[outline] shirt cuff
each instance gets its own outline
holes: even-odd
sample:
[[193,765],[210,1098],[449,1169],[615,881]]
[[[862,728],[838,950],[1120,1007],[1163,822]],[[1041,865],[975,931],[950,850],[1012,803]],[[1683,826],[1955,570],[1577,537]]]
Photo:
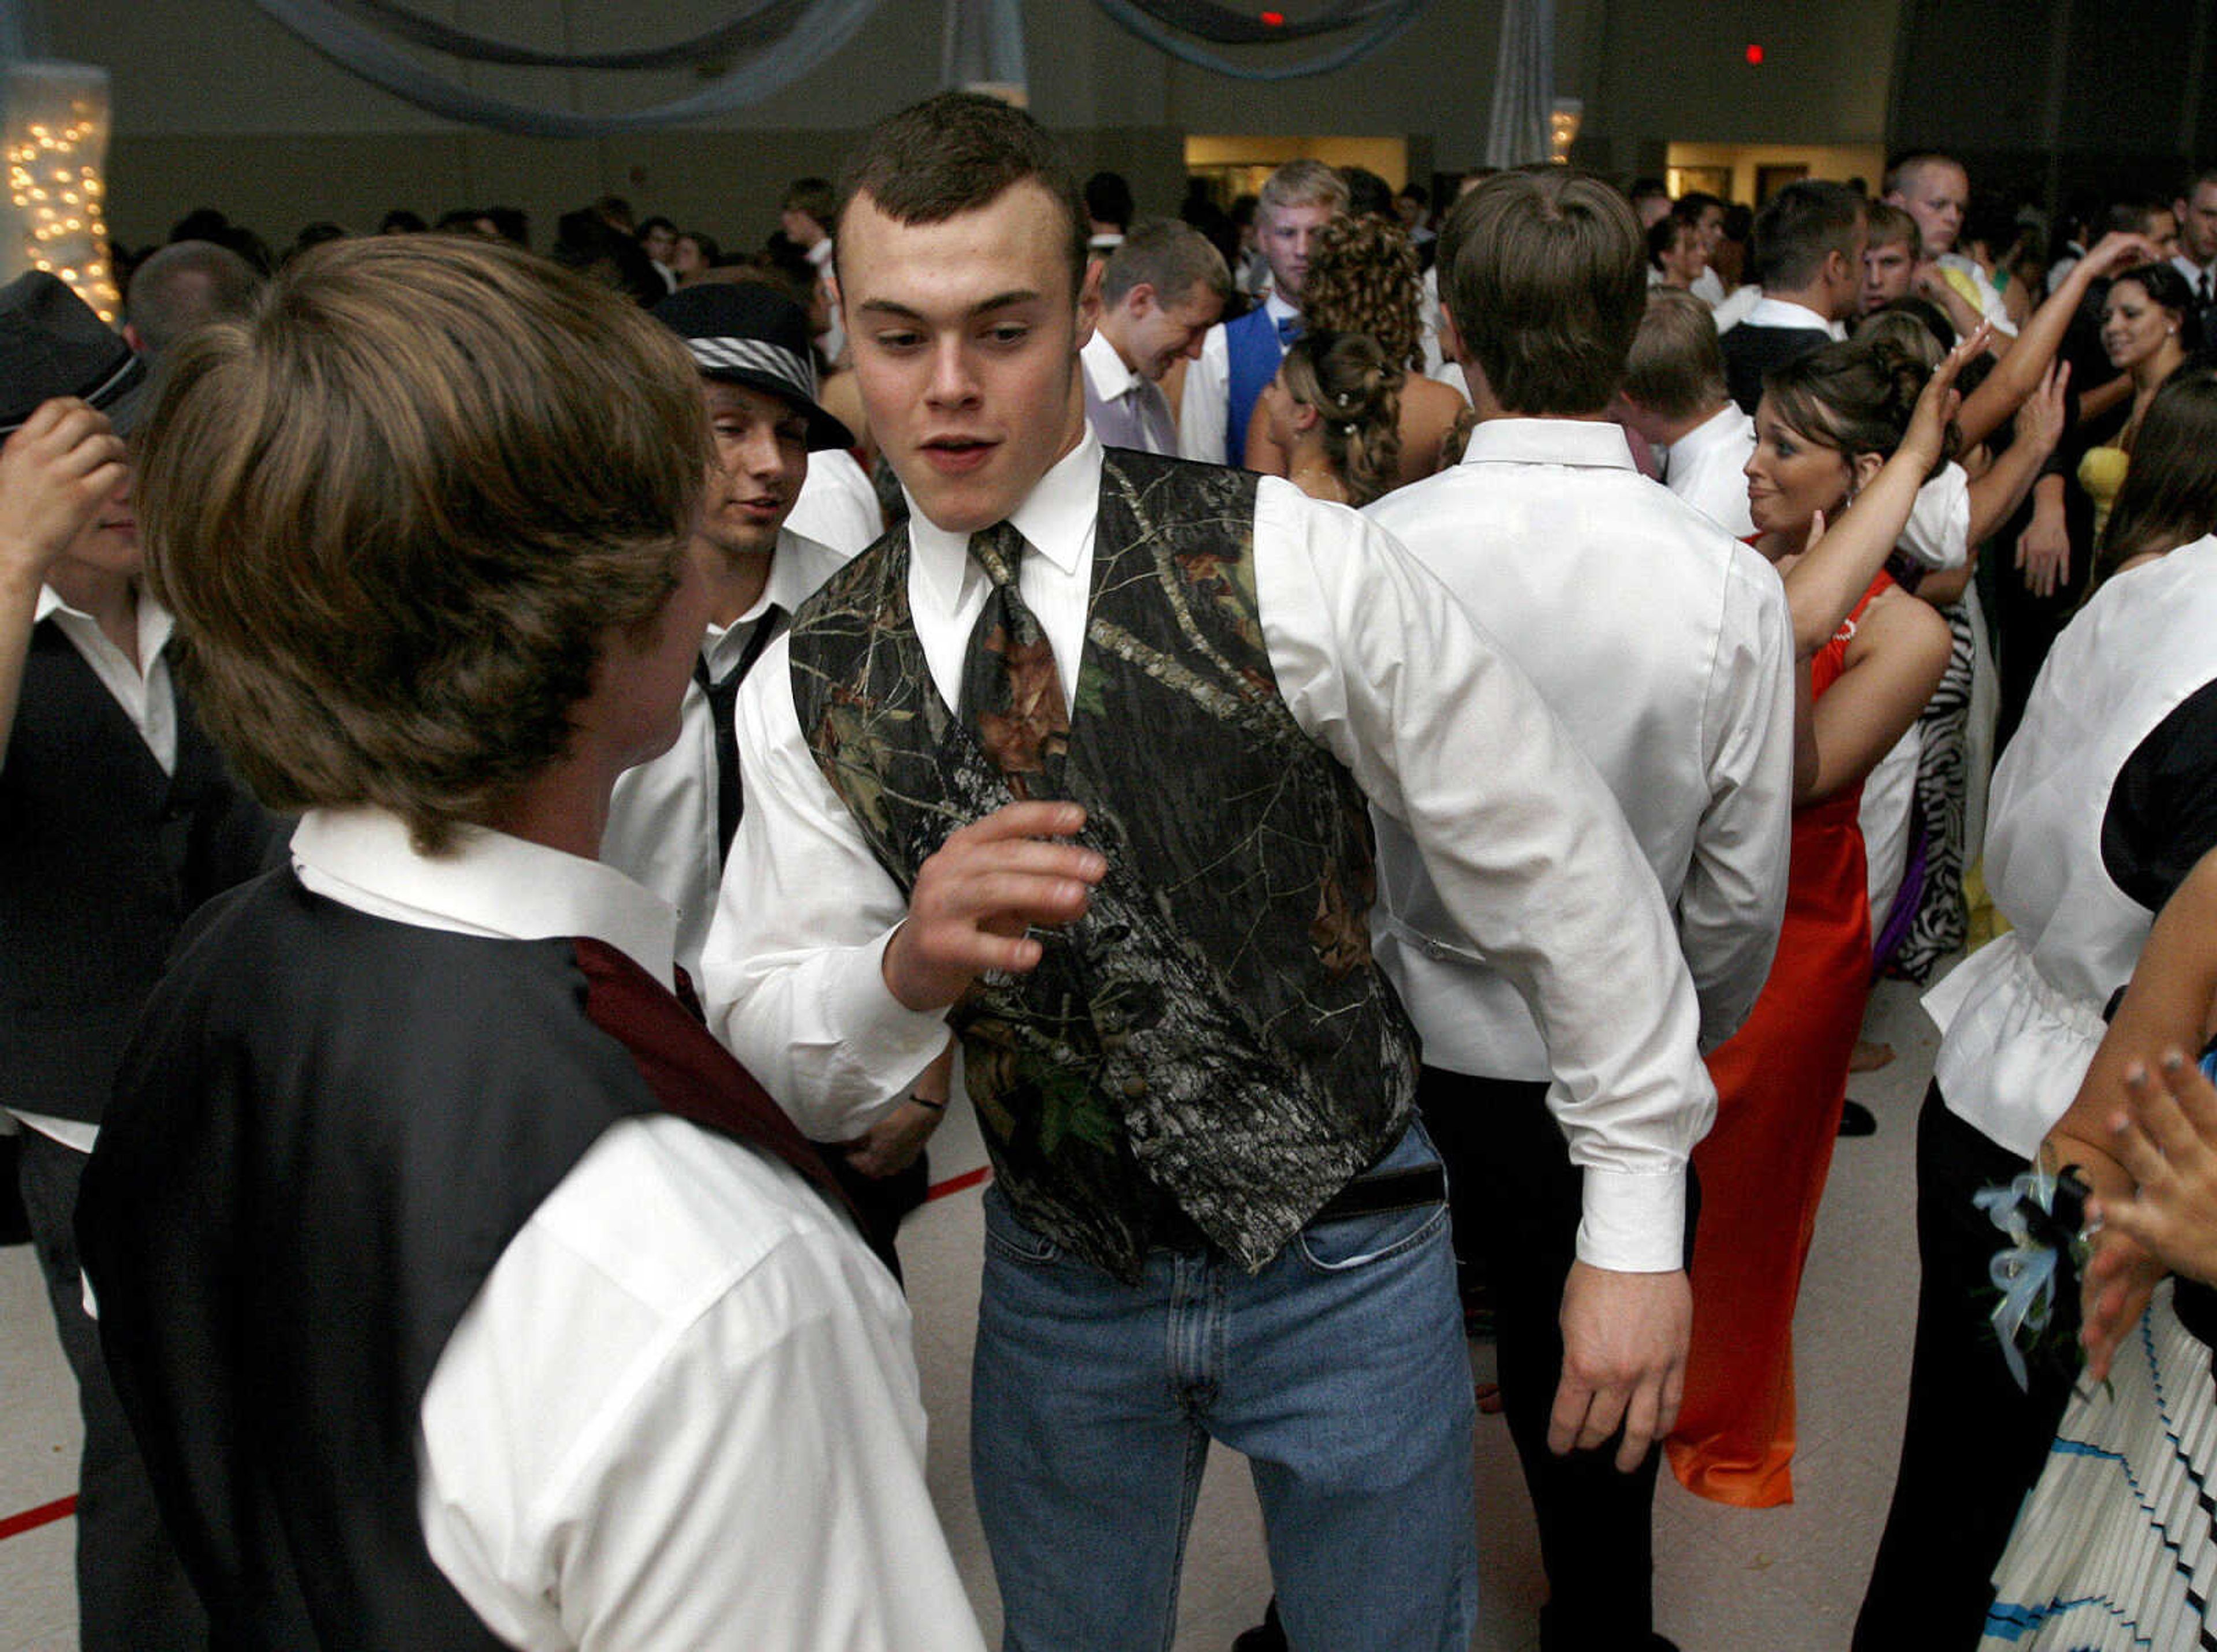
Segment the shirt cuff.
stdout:
[[886,1111],[945,1046],[950,1033],[944,1011],[915,1012],[902,1005],[885,985],[882,957],[898,924],[869,945],[854,950],[848,962],[827,983],[824,1025],[840,1029],[850,1081],[838,1086],[845,1094],[865,1094],[870,1098],[848,1109],[843,1124],[847,1135],[829,1139],[851,1139]]
[[1686,1173],[1683,1168],[1663,1173],[1638,1173],[1588,1166],[1583,1167],[1583,1214],[1577,1241],[1577,1257],[1590,1266],[1620,1272],[1670,1272],[1684,1268]]

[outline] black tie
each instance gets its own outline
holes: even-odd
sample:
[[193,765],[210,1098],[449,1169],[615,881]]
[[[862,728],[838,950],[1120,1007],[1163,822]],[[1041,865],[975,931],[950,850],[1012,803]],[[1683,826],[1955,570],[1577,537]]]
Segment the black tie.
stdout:
[[712,721],[716,763],[719,866],[726,858],[742,814],[744,803],[735,732],[735,702],[740,684],[764,648],[781,628],[782,610],[774,603],[765,609],[737,665],[720,680],[711,678],[706,659],[695,659],[695,679],[705,694]]
[[1018,800],[1062,795],[1061,770],[1068,747],[1070,715],[1051,645],[1017,588],[1024,542],[1019,532],[1006,521],[971,536],[968,551],[991,583],[991,591],[973,628],[964,662],[958,714],[976,730],[981,743]]
[[2206,307],[2211,304],[2213,296],[2211,271],[2205,268],[2200,276],[2196,295],[2198,305]]

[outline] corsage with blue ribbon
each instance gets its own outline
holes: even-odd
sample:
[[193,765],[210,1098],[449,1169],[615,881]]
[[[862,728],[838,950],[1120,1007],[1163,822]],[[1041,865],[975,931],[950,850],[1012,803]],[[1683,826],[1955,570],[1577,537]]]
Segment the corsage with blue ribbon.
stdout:
[[2075,1267],[2083,1266],[2090,1250],[2090,1235],[2084,1231],[2085,1203],[2091,1191],[2073,1165],[2053,1172],[2044,1157],[2004,1186],[1989,1186],[1973,1195],[1973,1201],[2010,1241],[1992,1258],[1988,1275],[2001,1296],[1991,1315],[2006,1364],[2021,1390],[2029,1389],[2028,1356],[2075,1365],[2079,1355],[2074,1335],[2056,1322],[2058,1275],[2066,1254]]

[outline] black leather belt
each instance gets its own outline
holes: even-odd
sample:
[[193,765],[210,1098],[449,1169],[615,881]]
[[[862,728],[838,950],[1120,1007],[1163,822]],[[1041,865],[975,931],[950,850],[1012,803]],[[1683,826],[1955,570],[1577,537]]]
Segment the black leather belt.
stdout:
[[[1443,1203],[1448,1195],[1443,1166],[1435,1163],[1364,1174],[1348,1183],[1311,1216],[1309,1224],[1362,1217]],[[1212,1248],[1210,1240],[1191,1219],[1164,1195],[1152,1222],[1153,1248],[1195,1252]]]
[[1447,1197],[1445,1172],[1442,1165],[1437,1162],[1361,1176],[1345,1185],[1318,1210],[1311,1222],[1325,1222],[1382,1214],[1444,1203]]

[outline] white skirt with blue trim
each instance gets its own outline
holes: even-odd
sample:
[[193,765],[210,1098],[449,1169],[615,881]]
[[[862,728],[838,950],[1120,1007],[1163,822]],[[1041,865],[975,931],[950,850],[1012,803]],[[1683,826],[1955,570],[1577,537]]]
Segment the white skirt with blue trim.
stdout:
[[2184,1329],[2172,1308],[2172,1285],[2166,1280],[2118,1354],[2109,1390],[2084,1385],[2066,1409],[2041,1477],[2027,1498],[1994,1578],[1998,1592],[1981,1644],[1982,1652],[2116,1652],[2217,1649],[2217,1388],[2213,1388],[2211,1350]]

